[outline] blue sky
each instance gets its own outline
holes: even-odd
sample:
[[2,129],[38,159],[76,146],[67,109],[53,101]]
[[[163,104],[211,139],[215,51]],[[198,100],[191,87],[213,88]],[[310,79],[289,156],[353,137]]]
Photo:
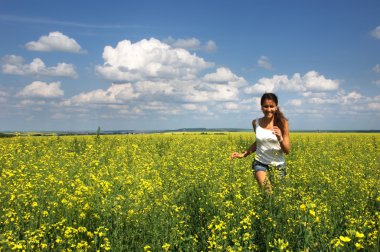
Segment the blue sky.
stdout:
[[210,128],[250,128],[252,119],[262,116],[258,100],[264,92],[275,92],[279,98],[280,107],[288,118],[291,130],[380,130],[380,1],[354,1],[350,0],[328,1],[199,1],[34,1],[2,0],[0,4],[0,31],[2,35],[0,50],[0,131],[71,130],[96,130],[98,126],[105,130],[130,129],[143,130],[203,127]]

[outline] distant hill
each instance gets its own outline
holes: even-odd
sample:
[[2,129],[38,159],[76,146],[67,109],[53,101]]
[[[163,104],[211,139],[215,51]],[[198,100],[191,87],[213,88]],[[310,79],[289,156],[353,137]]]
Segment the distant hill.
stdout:
[[[155,130],[111,130],[99,131],[100,135],[114,135],[137,134],[142,134],[165,133],[183,133],[187,132],[210,133],[242,132],[252,132],[252,129],[232,128],[179,128],[181,129]],[[98,131],[51,131],[29,132],[15,132],[8,131],[4,132],[0,132],[0,138],[13,137],[18,135],[35,136],[55,136],[78,135],[94,135],[98,134]],[[293,130],[290,132],[298,132],[321,133],[376,133],[380,133],[380,130]]]

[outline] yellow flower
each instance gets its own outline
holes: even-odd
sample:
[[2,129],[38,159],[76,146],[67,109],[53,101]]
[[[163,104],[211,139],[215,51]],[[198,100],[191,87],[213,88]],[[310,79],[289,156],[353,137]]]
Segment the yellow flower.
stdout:
[[151,250],[151,246],[147,245],[145,246],[144,247],[144,252],[150,252]]
[[357,250],[359,250],[363,248],[365,248],[359,243],[355,243],[355,246]]
[[313,217],[315,217],[315,211],[313,210],[309,210],[309,214]]
[[340,240],[344,242],[350,242],[351,240],[351,238],[343,236],[340,236]]
[[78,232],[83,233],[87,232],[87,228],[82,226],[78,227],[77,231],[78,229]]
[[365,235],[363,233],[357,232],[355,233],[355,237],[361,239],[365,237]]
[[169,251],[170,247],[170,244],[166,243],[162,246],[162,249],[165,251]]
[[305,210],[306,212],[306,205],[305,204],[301,204],[300,206],[300,210],[304,212]]

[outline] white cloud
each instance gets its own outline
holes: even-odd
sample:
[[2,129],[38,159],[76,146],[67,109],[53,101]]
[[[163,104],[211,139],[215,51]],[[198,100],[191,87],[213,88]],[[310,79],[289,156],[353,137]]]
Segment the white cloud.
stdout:
[[122,102],[138,98],[140,95],[139,93],[135,93],[133,88],[131,84],[127,83],[128,84],[112,84],[107,90],[99,89],[88,92],[84,92],[79,94],[64,102],[64,105],[91,104],[111,104],[122,103]]
[[168,103],[159,101],[153,101],[149,102],[142,103],[138,106],[138,110],[146,111],[150,111],[155,113],[167,115],[177,115],[181,114],[181,110],[179,108],[175,107]]
[[217,50],[217,48],[216,43],[212,40],[207,41],[206,43],[202,44],[200,40],[195,38],[181,39],[175,39],[171,37],[168,38],[163,41],[175,48],[181,48],[187,50],[194,51],[201,50],[207,52],[213,52]]
[[218,83],[223,84],[221,83],[227,84],[238,87],[246,85],[247,83],[245,79],[236,75],[229,69],[224,67],[221,67],[216,70],[216,72],[207,74],[203,77],[203,80],[210,83]]
[[232,102],[228,102],[223,105],[224,109],[229,110],[237,110],[239,109],[239,105],[236,103]]
[[278,76],[280,75],[275,75],[271,78],[261,78],[257,83],[252,86],[248,87],[244,89],[244,92],[248,94],[261,93],[269,92],[273,92],[278,89],[278,87],[282,85],[282,83],[284,83],[289,82],[289,81],[286,75]]
[[269,60],[269,58],[265,56],[261,56],[258,60],[257,62],[258,66],[259,66],[267,70],[271,70],[273,69],[272,65]]
[[52,119],[57,120],[66,120],[71,118],[71,115],[66,113],[67,114],[61,113],[54,113],[51,117]]
[[203,51],[204,50],[207,52],[213,52],[217,50],[217,46],[215,42],[213,40],[209,40],[203,47]]
[[22,100],[20,103],[21,105],[26,106],[41,105],[45,105],[46,103],[46,101],[40,100]]
[[[203,59],[180,48],[175,48],[156,39],[152,38],[132,43],[127,40],[122,41],[114,48],[109,46],[105,47],[103,54],[105,65],[95,67],[99,74],[106,78],[116,81],[128,80],[130,84],[131,96],[136,95],[134,103],[128,102],[129,108],[126,113],[130,114],[132,110],[136,108],[142,113],[155,111],[161,114],[177,114],[186,111],[208,111],[208,105],[214,103],[230,102],[239,100],[239,87],[247,85],[247,81],[243,78],[236,75],[228,68],[220,67],[213,72],[206,73],[202,76],[203,70],[212,67],[213,63],[207,62]],[[122,101],[109,92],[102,90],[96,90],[88,93],[83,93],[68,100],[65,104],[69,105],[85,101],[89,103],[93,101],[108,103],[117,103]],[[196,39],[177,41],[177,47],[180,41],[182,47],[193,45],[195,47],[198,43]],[[215,105],[214,109],[221,108]],[[232,109],[232,105],[228,107]]]
[[297,107],[302,105],[302,103],[303,103],[301,99],[292,99],[288,101],[289,104],[293,106],[297,106]]
[[309,71],[303,76],[296,72],[290,80],[287,75],[275,75],[271,78],[264,78],[260,79],[257,83],[252,86],[248,87],[244,89],[245,93],[249,94],[269,92],[275,92],[279,90],[298,92],[319,91],[331,91],[339,89],[339,81],[337,80],[326,79],[324,76],[315,71]]
[[339,99],[338,101],[335,97],[328,98],[316,97],[312,97],[308,99],[308,102],[312,104],[320,105],[327,104],[337,104],[339,103]]
[[229,101],[238,100],[239,96],[239,91],[237,87],[219,84],[202,84],[197,86],[189,87],[187,92],[183,94],[184,100],[190,102],[200,102],[221,101]]
[[31,17],[20,16],[8,15],[4,15],[0,14],[0,19],[12,22],[17,22],[31,24],[31,23],[36,24],[50,25],[57,26],[63,26],[72,27],[96,29],[108,29],[106,30],[115,29],[136,28],[137,26],[135,25],[109,24],[92,24],[88,23],[72,22],[68,21],[56,20],[50,18],[46,19],[38,17],[37,18]]
[[159,100],[173,100],[181,102],[197,103],[202,102],[225,101],[237,100],[239,97],[238,81],[227,82],[226,84],[221,84],[211,83],[200,80],[183,81],[169,80],[165,82],[143,81],[133,84],[137,92],[141,93],[141,95],[146,100],[158,99]]
[[376,38],[379,39],[380,39],[380,26],[378,26],[373,30],[371,31],[371,35]]
[[302,81],[305,86],[306,91],[307,90],[318,91],[330,91],[338,89],[339,85],[339,81],[337,80],[326,79],[323,75],[321,75],[315,71],[310,71],[304,75]]
[[375,83],[375,84],[380,87],[380,80],[377,80],[373,82]]
[[62,63],[58,63],[57,66],[50,67],[46,67],[45,63],[39,58],[35,58],[30,64],[24,64],[24,60],[21,56],[11,55],[3,57],[1,66],[2,72],[6,74],[21,75],[47,76],[64,77],[77,78],[77,74],[75,68],[72,64]]
[[310,104],[315,105],[324,105],[335,104],[336,106],[341,105],[345,107],[357,104],[364,104],[369,102],[370,98],[366,97],[360,93],[356,91],[347,92],[343,90],[339,90],[338,92],[328,92],[330,93],[324,92],[316,93],[308,92],[302,93],[303,99],[294,99],[288,100],[287,104],[293,105],[293,106]]
[[101,66],[96,66],[96,70],[100,75],[109,80],[116,81],[129,81],[152,80],[163,79],[161,80],[180,79],[191,79],[195,78],[199,71],[213,66],[213,63],[209,63],[183,49],[178,48],[174,48],[156,39],[152,38],[148,40],[144,39],[132,44],[130,40],[126,40],[119,42],[115,48],[108,46],[105,47],[103,53],[104,64]]
[[373,110],[380,111],[380,103],[374,103],[376,102],[372,103],[369,103],[368,105],[369,109]]
[[156,81],[158,82],[148,81],[140,81],[135,84],[135,89],[136,87],[137,92],[143,93],[145,95],[150,95],[148,96],[157,95],[167,95],[165,96],[171,95],[175,95],[175,93],[179,91],[178,90],[172,82],[164,82]]
[[7,97],[10,95],[8,93],[0,90],[0,103],[6,103],[7,101]]
[[208,109],[206,105],[195,104],[191,103],[184,103],[186,104],[182,104],[182,107],[187,110],[196,111],[207,111]]
[[55,82],[47,83],[39,81],[35,81],[28,85],[21,90],[17,95],[17,96],[26,97],[33,97],[50,98],[54,98],[61,97],[64,95],[64,91],[60,89],[61,82]]
[[0,97],[5,97],[10,95],[6,92],[4,91],[3,91],[0,90]]
[[300,94],[304,97],[317,97],[324,98],[326,97],[326,93],[324,92],[317,92],[305,91],[307,92],[303,92]]
[[375,73],[380,73],[380,64],[376,64],[372,69]]
[[342,92],[338,93],[339,99],[340,97],[340,102],[342,102],[344,104],[349,104],[356,103],[356,102],[365,100],[365,97],[361,94],[355,91],[353,91],[345,95],[345,92]]
[[50,32],[47,36],[45,35],[40,37],[38,41],[33,41],[29,42],[25,45],[28,50],[35,51],[42,51],[46,52],[55,51],[60,51],[74,53],[79,53],[84,52],[81,48],[81,46],[73,39],[65,35],[60,32],[56,31],[57,32]]
[[175,40],[173,39],[169,39],[168,42],[172,41],[171,42],[170,45],[176,48],[182,48],[188,50],[197,50],[200,46],[201,44],[199,40],[195,38],[192,38],[188,39],[179,39]]

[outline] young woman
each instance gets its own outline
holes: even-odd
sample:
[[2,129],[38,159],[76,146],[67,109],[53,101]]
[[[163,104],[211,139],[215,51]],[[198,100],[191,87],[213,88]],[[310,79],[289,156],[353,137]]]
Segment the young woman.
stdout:
[[254,152],[256,152],[255,158],[252,164],[256,179],[262,188],[270,192],[272,191],[267,172],[272,169],[275,169],[282,178],[286,175],[286,170],[284,154],[289,154],[290,150],[290,143],[288,121],[278,107],[278,99],[276,95],[272,93],[265,93],[261,98],[261,109],[264,115],[262,118],[255,119],[252,121],[252,125],[255,132],[256,140],[245,152],[241,153],[234,152],[231,156],[233,158],[242,158],[247,156]]

